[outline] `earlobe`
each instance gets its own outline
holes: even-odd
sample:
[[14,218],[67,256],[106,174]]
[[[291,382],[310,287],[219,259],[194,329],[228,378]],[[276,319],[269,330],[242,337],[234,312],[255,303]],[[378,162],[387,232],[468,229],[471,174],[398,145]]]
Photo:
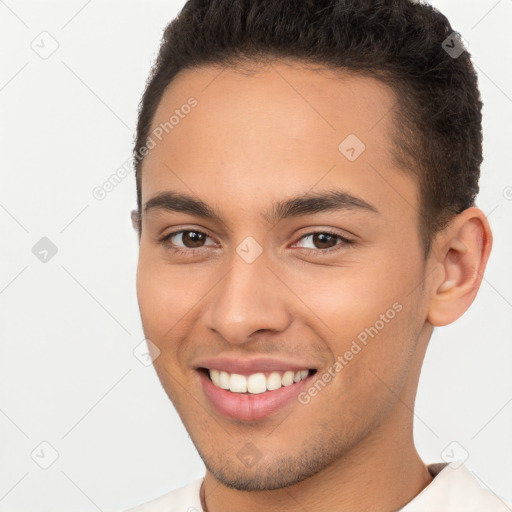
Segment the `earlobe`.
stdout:
[[435,326],[440,326],[450,324],[458,318],[469,308],[477,293],[481,283],[492,245],[492,234],[487,219],[480,209],[471,207],[455,217],[443,232],[439,234],[437,256],[437,266],[443,271],[438,273],[432,287],[433,292],[429,302],[428,321]]

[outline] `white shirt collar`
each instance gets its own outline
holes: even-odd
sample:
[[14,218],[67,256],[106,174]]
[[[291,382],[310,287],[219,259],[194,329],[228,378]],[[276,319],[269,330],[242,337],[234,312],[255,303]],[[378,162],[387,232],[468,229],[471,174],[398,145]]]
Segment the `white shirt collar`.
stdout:
[[468,469],[458,460],[449,464],[445,463],[430,464],[428,468],[434,478],[429,485],[404,507],[396,512],[512,512],[512,504],[489,490],[483,489]]

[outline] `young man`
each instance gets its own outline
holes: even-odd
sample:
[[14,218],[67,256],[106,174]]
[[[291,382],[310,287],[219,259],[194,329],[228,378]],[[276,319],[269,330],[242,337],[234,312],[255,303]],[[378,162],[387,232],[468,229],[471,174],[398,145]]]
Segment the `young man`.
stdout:
[[480,285],[493,241],[484,213],[474,206],[482,157],[481,105],[476,76],[468,55],[444,16],[428,5],[406,0],[326,0],[320,1],[214,0],[188,2],[165,32],[160,52],[141,103],[136,144],[138,207],[132,218],[141,238],[137,285],[142,322],[156,371],[207,468],[206,476],[133,511],[374,511],[508,511],[504,500],[481,488],[468,470],[459,463],[424,465],[413,443],[413,407],[423,358],[434,327],[452,323],[471,306]]

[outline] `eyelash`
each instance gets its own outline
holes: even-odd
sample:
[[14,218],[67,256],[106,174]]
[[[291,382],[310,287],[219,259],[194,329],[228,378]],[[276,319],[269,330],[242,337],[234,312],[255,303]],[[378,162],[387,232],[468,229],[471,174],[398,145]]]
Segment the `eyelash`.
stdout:
[[[303,248],[308,254],[313,253],[319,254],[320,253],[331,253],[339,250],[343,247],[349,247],[355,244],[355,241],[349,239],[340,235],[340,234],[327,230],[319,230],[302,235],[295,243],[296,243],[303,239],[316,234],[324,234],[332,236],[340,240],[342,243],[338,243],[334,246],[327,249],[319,249]],[[196,255],[202,253],[205,247],[184,249],[169,242],[172,237],[181,233],[192,232],[201,234],[206,236],[212,238],[209,234],[198,230],[187,229],[175,231],[164,236],[160,241],[166,248],[177,254],[190,255]]]

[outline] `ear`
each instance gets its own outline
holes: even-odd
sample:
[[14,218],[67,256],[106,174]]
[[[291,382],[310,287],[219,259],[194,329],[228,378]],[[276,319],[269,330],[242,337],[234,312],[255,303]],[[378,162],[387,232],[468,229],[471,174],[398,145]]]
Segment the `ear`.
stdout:
[[141,225],[141,221],[139,211],[135,209],[131,211],[131,219],[132,225],[134,229],[138,234],[140,239]]
[[440,270],[432,274],[437,277],[433,278],[427,318],[433,326],[442,326],[452,323],[461,316],[473,302],[481,283],[492,245],[492,233],[487,219],[482,211],[475,207],[470,207],[455,217],[445,229],[437,235],[433,252],[434,265]]

